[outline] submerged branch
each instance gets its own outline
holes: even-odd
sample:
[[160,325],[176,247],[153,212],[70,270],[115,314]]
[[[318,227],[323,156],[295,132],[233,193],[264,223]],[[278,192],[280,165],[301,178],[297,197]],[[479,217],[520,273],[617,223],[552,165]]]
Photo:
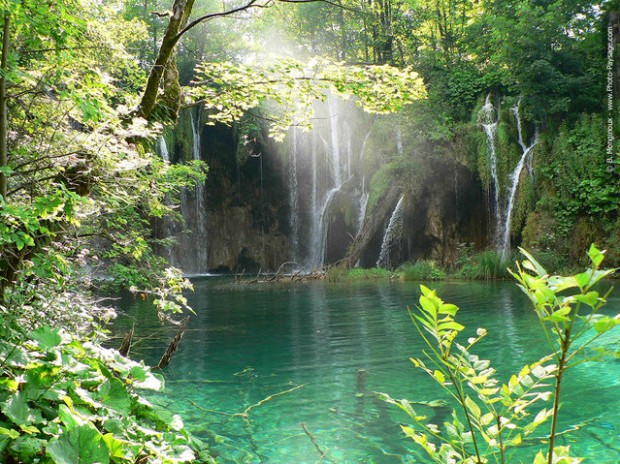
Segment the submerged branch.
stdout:
[[250,411],[255,408],[269,401],[278,396],[293,392],[294,391],[300,389],[304,387],[304,385],[298,385],[296,386],[284,391],[270,395],[257,403],[253,404],[246,408],[243,412],[234,414],[234,416],[243,417],[241,418],[247,419]]
[[306,425],[303,422],[299,424],[302,428],[305,434],[307,435],[318,452],[320,456],[320,458],[319,462],[323,460],[326,460],[330,462],[335,462],[327,457],[327,452],[321,448],[317,442],[315,437],[314,436],[308,429]]

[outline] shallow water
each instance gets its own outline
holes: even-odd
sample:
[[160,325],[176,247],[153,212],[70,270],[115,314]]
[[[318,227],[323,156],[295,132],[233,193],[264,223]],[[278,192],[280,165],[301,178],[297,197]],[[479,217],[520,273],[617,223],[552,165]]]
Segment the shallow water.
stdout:
[[[166,391],[152,400],[169,406],[173,411],[182,413],[189,430],[209,444],[221,463],[312,463],[321,462],[357,463],[431,462],[415,445],[401,434],[399,425],[411,422],[405,414],[378,400],[372,392],[381,392],[415,401],[427,401],[445,397],[435,383],[410,363],[410,356],[420,356],[422,343],[407,313],[407,306],[415,307],[419,294],[419,284],[403,282],[370,282],[338,284],[319,282],[285,285],[235,285],[215,278],[194,281],[195,291],[189,301],[196,312],[170,365],[165,371]],[[478,327],[485,327],[490,333],[475,352],[492,362],[504,380],[548,351],[536,317],[523,293],[512,283],[449,282],[429,285],[446,301],[460,306],[459,319],[471,334]],[[609,360],[577,366],[566,376],[562,426],[588,423],[558,444],[570,444],[576,455],[588,456],[593,463],[620,463],[620,361]],[[121,314],[112,328],[117,333],[136,323],[136,331],[131,356],[154,366],[177,330],[173,327],[161,328],[149,303],[128,298],[120,302]],[[531,462],[538,446],[532,446],[510,462]],[[596,343],[618,349],[620,334],[612,334]],[[420,411],[431,416],[445,415],[445,411],[421,406]],[[618,308],[620,298],[614,297],[609,306]]]

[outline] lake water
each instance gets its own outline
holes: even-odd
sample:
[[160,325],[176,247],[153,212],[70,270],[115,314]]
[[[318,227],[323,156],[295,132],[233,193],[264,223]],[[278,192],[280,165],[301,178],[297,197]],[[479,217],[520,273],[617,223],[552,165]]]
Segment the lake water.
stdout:
[[[209,444],[219,463],[380,463],[431,462],[410,440],[403,436],[399,426],[410,422],[405,414],[378,400],[372,392],[384,392],[396,398],[425,401],[446,397],[434,382],[410,363],[410,356],[421,356],[422,343],[407,313],[407,306],[414,308],[419,296],[419,284],[404,282],[369,282],[338,284],[313,282],[284,285],[239,285],[220,279],[194,281],[195,291],[189,298],[198,315],[193,317],[171,365],[164,370],[166,392],[152,399],[183,415],[189,430]],[[431,285],[445,301],[460,306],[459,319],[471,334],[478,327],[485,327],[490,333],[476,351],[483,359],[490,359],[504,379],[549,351],[528,300],[513,283],[444,282]],[[577,433],[561,438],[559,444],[570,444],[575,454],[590,457],[589,463],[620,463],[620,360],[607,359],[601,362],[578,365],[566,375],[562,426],[586,423]],[[136,332],[131,357],[155,366],[177,328],[160,326],[149,303],[127,297],[120,302],[121,313],[112,330],[118,334],[135,322]],[[611,333],[596,344],[618,350],[620,334]],[[525,449],[524,462],[531,462],[538,446]],[[420,411],[431,416],[446,412],[421,406]],[[618,309],[620,299],[614,296],[609,306]],[[538,435],[548,433],[545,425]]]

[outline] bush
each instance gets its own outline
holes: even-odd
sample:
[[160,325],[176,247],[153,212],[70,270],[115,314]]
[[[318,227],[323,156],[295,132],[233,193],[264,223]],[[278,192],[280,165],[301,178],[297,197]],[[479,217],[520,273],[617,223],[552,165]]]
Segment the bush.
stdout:
[[151,405],[139,392],[143,389],[160,389],[163,381],[151,373],[149,368],[121,356],[118,351],[103,348],[94,340],[85,339],[79,340],[63,330],[42,326],[26,333],[3,319],[2,339],[0,343],[2,378],[0,385],[0,454],[2,462],[11,463],[25,462],[68,463],[117,463],[152,462],[171,463],[200,462],[192,448],[198,444],[185,429],[179,416]]
[[[517,447],[529,447],[534,464],[579,463],[582,458],[570,458],[570,446],[558,446],[557,438],[569,432],[559,430],[558,421],[562,381],[565,373],[573,366],[595,359],[602,353],[587,355],[587,348],[590,343],[620,325],[620,315],[605,315],[600,312],[608,300],[595,290],[597,282],[614,272],[600,269],[604,254],[592,245],[587,255],[592,265],[585,272],[570,276],[551,275],[529,253],[522,251],[525,259],[512,274],[531,301],[541,325],[541,339],[549,341],[551,354],[525,366],[502,385],[490,360],[481,359],[474,353],[475,345],[487,335],[485,328],[478,328],[475,336],[463,339],[464,326],[457,322],[458,307],[440,300],[435,291],[421,285],[418,311],[411,313],[412,320],[428,349],[418,358],[410,358],[415,367],[427,374],[454,399],[456,406],[443,424],[434,422],[417,410],[419,404],[445,407],[444,399],[414,403],[405,399],[397,400],[384,393],[378,394],[381,399],[398,407],[407,414],[412,424],[401,425],[402,432],[423,449],[431,462],[441,463],[452,462],[467,463],[506,462]],[[530,450],[536,442],[539,447]],[[548,426],[545,432],[538,431]]]

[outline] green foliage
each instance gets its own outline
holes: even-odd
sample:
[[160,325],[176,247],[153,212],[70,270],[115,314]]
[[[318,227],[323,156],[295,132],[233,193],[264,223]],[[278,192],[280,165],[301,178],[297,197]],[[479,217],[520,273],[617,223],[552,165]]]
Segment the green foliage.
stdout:
[[193,448],[200,444],[187,433],[179,417],[152,405],[140,392],[145,389],[161,389],[163,385],[161,378],[153,374],[149,368],[120,356],[117,351],[101,348],[96,340],[78,338],[61,329],[56,329],[42,325],[26,334],[14,325],[14,319],[2,317],[4,329],[0,347],[2,379],[0,383],[0,403],[3,413],[0,417],[0,452],[4,457],[3,462],[35,462],[64,464],[85,463],[130,463],[143,461],[169,463],[196,462]]
[[578,216],[583,215],[596,218],[602,230],[610,230],[617,216],[620,198],[618,181],[613,172],[609,172],[604,148],[607,139],[606,126],[601,115],[583,115],[572,128],[565,123],[553,141],[549,160],[540,168],[541,176],[550,195],[557,223],[557,230],[560,235],[568,235]]
[[441,280],[446,278],[446,272],[436,266],[434,262],[430,260],[419,260],[414,263],[406,263],[399,267],[397,271],[403,279],[408,281],[425,280]]
[[344,98],[355,97],[358,104],[368,112],[383,114],[393,112],[414,101],[425,97],[426,93],[422,80],[410,68],[399,69],[388,66],[346,66],[323,59],[315,58],[305,63],[289,58],[262,65],[256,64],[250,65],[234,63],[203,63],[197,66],[195,82],[186,91],[194,100],[204,101],[209,113],[209,124],[220,122],[229,124],[242,119],[246,111],[256,108],[263,103],[263,112],[272,107],[278,116],[270,119],[272,135],[281,140],[291,125],[308,127],[313,114],[312,105],[315,101],[325,101],[328,90]]
[[[540,320],[543,334],[551,346],[552,354],[524,367],[503,384],[497,379],[497,372],[488,360],[481,359],[471,351],[488,333],[480,327],[465,343],[458,341],[465,327],[456,321],[458,307],[444,302],[431,290],[422,285],[418,313],[411,313],[412,319],[428,350],[424,352],[424,358],[412,358],[413,365],[427,374],[448,392],[456,406],[451,417],[442,424],[431,423],[425,415],[416,410],[415,403],[405,400],[396,400],[385,394],[379,394],[382,399],[397,406],[406,413],[416,425],[401,425],[403,432],[423,449],[432,462],[440,463],[451,462],[477,463],[484,462],[506,462],[512,450],[535,438],[534,433],[550,420],[549,439],[542,442],[548,451],[539,450],[533,459],[535,463],[579,463],[583,459],[571,457],[569,447],[556,446],[558,416],[563,376],[569,368],[584,361],[584,350],[595,340],[620,324],[620,313],[615,316],[604,315],[599,312],[607,300],[593,288],[600,280],[610,275],[614,270],[599,270],[604,254],[592,245],[588,253],[592,266],[585,272],[568,277],[550,275],[530,254],[522,250],[526,258],[513,274],[520,286],[530,299]],[[545,405],[551,400],[551,408]]]

